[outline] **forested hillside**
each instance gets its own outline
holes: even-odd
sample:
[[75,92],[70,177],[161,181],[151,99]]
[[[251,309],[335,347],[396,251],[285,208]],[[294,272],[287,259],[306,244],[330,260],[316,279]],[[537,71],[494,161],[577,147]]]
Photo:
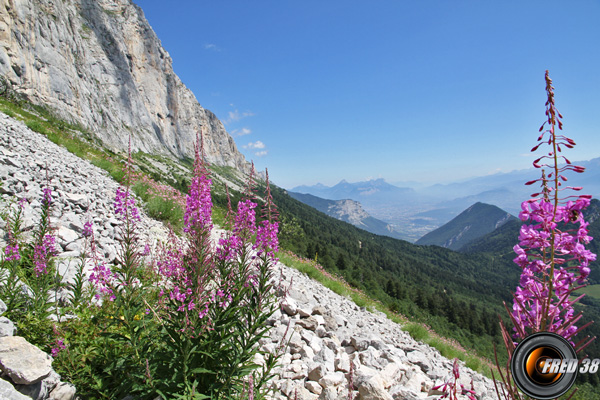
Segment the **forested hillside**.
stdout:
[[472,346],[491,357],[492,336],[499,342],[497,316],[505,313],[502,307],[502,300],[509,302],[520,272],[516,265],[499,267],[493,263],[494,257],[486,254],[463,254],[435,246],[417,246],[408,242],[372,234],[330,217],[288,196],[284,190],[276,188],[272,193],[280,211],[283,223],[281,235],[283,247],[309,258],[315,259],[329,271],[340,275],[352,285],[362,289],[392,308],[410,317],[415,317],[431,326],[439,333],[456,338],[466,346]]

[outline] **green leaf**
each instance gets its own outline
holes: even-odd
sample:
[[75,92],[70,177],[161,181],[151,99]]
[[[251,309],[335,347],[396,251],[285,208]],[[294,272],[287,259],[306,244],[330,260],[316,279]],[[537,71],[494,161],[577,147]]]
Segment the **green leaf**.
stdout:
[[198,374],[202,373],[211,374],[216,374],[216,372],[204,368],[198,367],[200,368],[195,368],[189,372],[193,373],[191,374]]

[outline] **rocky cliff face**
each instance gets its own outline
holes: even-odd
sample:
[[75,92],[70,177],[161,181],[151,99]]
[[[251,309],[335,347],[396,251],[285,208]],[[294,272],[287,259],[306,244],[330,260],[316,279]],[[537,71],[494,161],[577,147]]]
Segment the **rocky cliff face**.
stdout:
[[105,144],[114,149],[127,149],[128,134],[132,134],[132,149],[155,153],[193,157],[193,145],[196,133],[202,128],[205,135],[205,145],[208,161],[220,165],[230,165],[246,171],[249,165],[216,116],[199,104],[194,95],[173,72],[172,61],[145,18],[141,9],[129,0],[0,0],[0,73],[15,91],[24,95],[31,101],[50,109],[61,117],[84,126],[103,140]]
[[359,228],[378,235],[382,235],[392,237],[398,239],[403,239],[401,235],[393,229],[391,225],[375,218],[365,211],[361,203],[357,201],[349,199],[337,200],[331,200],[318,197],[311,194],[288,192],[291,197],[308,205],[332,217],[342,221],[347,222]]

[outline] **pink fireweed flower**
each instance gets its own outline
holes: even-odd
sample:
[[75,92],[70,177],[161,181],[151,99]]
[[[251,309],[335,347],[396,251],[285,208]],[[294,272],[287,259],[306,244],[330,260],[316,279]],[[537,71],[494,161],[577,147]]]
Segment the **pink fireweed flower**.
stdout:
[[147,242],[144,246],[144,248],[139,255],[144,257],[150,255],[151,251],[150,245]]
[[209,311],[209,307],[208,303],[206,303],[204,308],[198,313],[200,319],[202,319],[207,315]]
[[116,298],[113,293],[112,287],[115,277],[114,273],[110,269],[109,267],[103,264],[96,263],[93,268],[89,278],[90,283],[95,287],[98,294],[96,294],[96,298],[100,298],[103,294],[104,296],[108,295],[111,301]]
[[62,350],[66,349],[66,345],[64,343],[63,339],[57,338],[54,343],[54,345],[51,350],[51,353],[52,357],[56,357]]
[[274,258],[274,253],[278,251],[278,222],[271,222],[267,220],[262,220],[259,224],[257,231],[256,242],[253,247],[257,251],[258,257],[265,253],[272,258]]
[[471,378],[471,388],[467,389],[464,385],[458,382],[460,375],[458,363],[458,359],[455,358],[452,370],[453,379],[449,379],[446,383],[436,386],[431,389],[436,390],[441,390],[443,393],[439,399],[459,400],[459,395],[466,396],[470,400],[476,400],[473,380]]
[[[522,269],[520,285],[515,294],[512,315],[515,326],[515,338],[522,338],[530,328],[534,332],[540,331],[546,322],[546,330],[557,333],[568,339],[578,331],[574,325],[574,310],[570,302],[565,301],[573,291],[576,285],[584,282],[590,272],[589,263],[597,257],[584,247],[592,239],[587,234],[587,225],[580,211],[590,202],[586,199],[581,199],[575,202],[568,202],[565,206],[559,205],[555,212],[554,205],[543,199],[536,201],[523,202],[521,219],[541,223],[534,225],[523,225],[520,232],[519,243],[514,249],[517,256],[514,260]],[[571,224],[579,224],[579,228],[563,231],[558,228],[558,223]],[[550,295],[548,282],[552,284],[552,295]],[[553,247],[553,258],[548,258]],[[578,232],[574,236],[569,232]]]
[[210,231],[212,228],[212,221],[211,217],[212,213],[211,187],[212,181],[205,174],[193,178],[189,189],[189,193],[186,198],[186,208],[184,216],[184,232],[189,233],[194,232],[196,227],[201,231]]
[[88,238],[86,237],[91,237],[93,234],[93,224],[91,221],[87,221],[86,223],[85,221],[84,227],[82,232],[82,236]]
[[[571,148],[576,144],[573,140],[556,133],[556,128],[562,129],[561,115],[555,107],[552,82],[546,70],[546,89],[548,97],[546,104],[546,120],[540,129],[541,134],[533,151],[546,144],[551,147],[550,151],[533,162],[535,168],[549,167],[551,172],[547,175],[543,169],[541,179],[526,182],[526,186],[540,181],[543,189],[521,204],[520,220],[530,223],[522,226],[519,235],[519,244],[513,247],[517,256],[513,261],[522,268],[520,284],[515,293],[511,319],[514,324],[515,338],[524,338],[527,334],[544,330],[557,333],[568,339],[580,330],[575,325],[581,315],[576,315],[572,305],[578,300],[569,300],[574,290],[586,280],[590,272],[589,263],[596,260],[596,256],[584,247],[593,239],[588,234],[588,223],[584,220],[582,212],[591,202],[588,195],[559,198],[560,192],[566,189],[580,190],[582,188],[562,187],[562,183],[568,179],[562,175],[566,171],[583,172],[584,168],[572,165],[568,159],[560,155],[561,147]],[[559,167],[561,157],[567,165]],[[576,197],[575,201],[564,201]],[[543,131],[547,123],[548,129]]]
[[34,255],[33,259],[34,263],[34,269],[37,277],[38,275],[47,273],[47,267],[50,257],[56,255],[55,244],[55,237],[47,233],[43,238],[43,239],[41,244],[35,245],[34,250]]
[[19,247],[18,243],[14,243],[14,245],[7,245],[4,251],[5,253],[5,261],[17,261],[21,259],[20,253],[19,251]]
[[156,267],[160,276],[164,279],[162,288],[159,295],[162,303],[171,310],[185,314],[185,320],[188,320],[188,312],[195,310],[200,313],[203,307],[208,304],[207,301],[209,296],[203,288],[205,284],[200,280],[207,279],[203,276],[197,276],[193,266],[194,262],[183,242],[172,236],[168,245],[159,247],[158,254],[159,259],[156,263]]
[[212,210],[211,187],[212,182],[209,178],[209,173],[204,162],[204,153],[202,131],[199,138],[197,134],[195,147],[194,176],[190,185],[188,193],[186,197],[186,208],[184,216],[184,232],[189,233],[193,235],[196,231],[210,231],[212,228]]
[[43,194],[41,202],[44,207],[48,207],[51,205],[52,201],[52,190],[50,187],[47,187],[43,188]]
[[258,204],[248,199],[238,202],[238,209],[234,221],[234,227],[233,231],[235,235],[242,239],[243,241],[247,241],[256,231],[256,220],[255,209]]
[[211,302],[214,303],[218,304],[221,308],[226,308],[231,302],[233,298],[233,297],[230,293],[226,293],[221,289],[217,289],[216,292],[211,293]]
[[160,260],[156,263],[159,273],[163,276],[168,279],[180,281],[185,280],[186,272],[183,262],[184,253],[178,248],[174,247],[167,249],[163,249]]
[[138,208],[135,205],[135,200],[128,190],[123,190],[119,187],[117,189],[113,206],[116,215],[134,222],[139,222],[141,219]]
[[238,256],[242,243],[240,239],[235,235],[228,235],[230,236],[219,238],[219,245],[216,250],[216,255],[218,260],[225,261],[234,261]]

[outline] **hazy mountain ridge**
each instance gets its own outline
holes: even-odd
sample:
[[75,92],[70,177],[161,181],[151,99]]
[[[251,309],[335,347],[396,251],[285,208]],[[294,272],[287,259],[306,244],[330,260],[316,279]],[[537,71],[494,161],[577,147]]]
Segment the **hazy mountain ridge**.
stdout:
[[[339,183],[330,187],[322,184],[297,186],[291,191],[308,194],[334,200],[347,198],[361,202],[365,210],[373,217],[388,223],[405,238],[413,242],[448,222],[474,203],[480,202],[493,205],[515,215],[520,212],[520,204],[529,198],[532,193],[539,191],[539,185],[525,186],[526,182],[540,177],[540,171],[533,168],[472,178],[458,182],[425,186],[413,182],[413,187],[398,187],[386,182],[382,179],[352,183],[343,180]],[[573,162],[587,168],[583,174],[567,173],[568,181],[564,185],[584,187],[583,193],[590,194],[594,197],[600,197],[600,157],[593,160]]]
[[387,236],[398,239],[402,239],[401,235],[393,229],[391,225],[383,221],[377,219],[368,214],[363,208],[360,202],[348,199],[336,200],[330,200],[307,194],[297,193],[288,191],[288,194],[293,198],[339,220],[349,223],[359,228],[375,234]]
[[416,244],[421,245],[436,245],[454,250],[458,250],[467,244],[493,231],[499,227],[512,220],[517,220],[515,217],[495,206],[482,203],[475,203],[452,220],[441,227],[427,234],[417,241]]
[[142,10],[130,0],[0,0],[0,74],[10,89],[35,104],[45,107],[62,118],[85,127],[102,139],[104,145],[115,150],[127,150],[130,133],[132,149],[179,157],[193,157],[196,134],[203,130],[205,153],[212,164],[232,166],[248,172],[249,165],[218,118],[199,104],[195,97],[174,72],[171,59],[147,21]]

